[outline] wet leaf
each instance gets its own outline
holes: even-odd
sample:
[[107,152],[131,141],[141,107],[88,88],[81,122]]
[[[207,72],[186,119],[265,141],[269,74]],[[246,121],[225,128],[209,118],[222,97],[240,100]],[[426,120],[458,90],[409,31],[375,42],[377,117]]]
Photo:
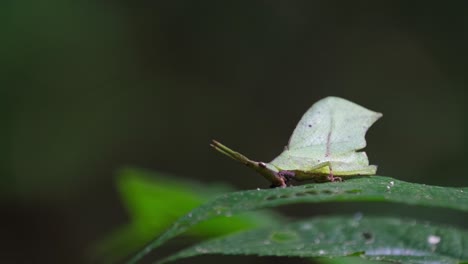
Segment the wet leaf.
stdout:
[[158,263],[164,263],[178,259],[208,254],[241,255],[274,256],[319,257],[339,257],[356,255],[373,260],[397,261],[407,263],[428,263],[429,261],[439,263],[457,263],[462,260],[468,259],[468,231],[449,227],[431,225],[413,220],[404,220],[393,218],[359,217],[324,217],[307,220],[272,228],[261,228],[224,237],[197,244],[170,257]]
[[187,215],[176,221],[170,228],[131,259],[129,263],[134,263],[151,251],[170,239],[182,233],[202,221],[222,215],[229,216],[242,212],[290,204],[305,203],[338,202],[360,201],[401,203],[405,204],[449,208],[468,212],[468,188],[457,188],[433,186],[406,182],[387,177],[377,176],[353,178],[341,183],[336,183],[311,184],[286,188],[281,188],[244,191],[225,194],[195,209]]

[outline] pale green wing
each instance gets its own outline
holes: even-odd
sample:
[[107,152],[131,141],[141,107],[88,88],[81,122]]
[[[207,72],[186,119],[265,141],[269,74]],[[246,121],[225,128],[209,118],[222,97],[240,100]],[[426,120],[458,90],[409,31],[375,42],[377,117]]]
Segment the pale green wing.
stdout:
[[[354,103],[338,97],[327,97],[314,104],[302,117],[294,131],[284,152],[282,153],[270,163],[282,170],[298,170],[305,171],[316,167],[319,163],[328,162],[332,165],[334,174],[339,175],[370,174],[375,174],[376,166],[369,166],[367,155],[363,152],[355,152],[366,147],[365,134],[370,126],[383,115],[367,109]],[[328,168],[322,168],[321,170],[328,170]]]

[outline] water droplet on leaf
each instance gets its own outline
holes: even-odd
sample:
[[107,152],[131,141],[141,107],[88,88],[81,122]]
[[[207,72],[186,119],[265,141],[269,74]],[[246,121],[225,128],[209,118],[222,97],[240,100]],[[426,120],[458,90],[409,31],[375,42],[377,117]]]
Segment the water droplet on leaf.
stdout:
[[438,236],[433,235],[429,235],[427,239],[427,242],[432,245],[437,245],[441,240],[442,239]]

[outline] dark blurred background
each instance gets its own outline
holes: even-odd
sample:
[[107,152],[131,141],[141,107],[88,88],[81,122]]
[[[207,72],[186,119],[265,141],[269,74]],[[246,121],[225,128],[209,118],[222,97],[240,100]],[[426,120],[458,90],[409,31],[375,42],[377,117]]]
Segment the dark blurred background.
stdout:
[[341,96],[385,115],[369,132],[367,152],[372,163],[379,165],[379,174],[409,181],[447,186],[467,186],[467,143],[465,137],[467,128],[465,88],[467,84],[468,34],[468,2],[394,1],[144,1],[5,0],[0,4],[0,55],[1,179],[0,261],[7,263],[82,263],[88,246],[128,220],[115,189],[114,172],[125,164],[169,173],[204,183],[227,182],[239,189],[251,189],[268,185],[264,179],[214,152],[208,146],[210,139],[215,138],[253,158],[268,161],[280,153],[302,114],[316,101],[328,95]]

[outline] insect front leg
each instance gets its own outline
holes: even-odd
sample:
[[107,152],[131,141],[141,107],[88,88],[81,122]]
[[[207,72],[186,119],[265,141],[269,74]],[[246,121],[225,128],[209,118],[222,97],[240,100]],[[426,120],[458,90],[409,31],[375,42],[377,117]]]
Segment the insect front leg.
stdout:
[[296,174],[294,171],[286,170],[281,170],[276,174],[284,180],[284,182],[287,186],[291,186],[291,181],[295,178]]

